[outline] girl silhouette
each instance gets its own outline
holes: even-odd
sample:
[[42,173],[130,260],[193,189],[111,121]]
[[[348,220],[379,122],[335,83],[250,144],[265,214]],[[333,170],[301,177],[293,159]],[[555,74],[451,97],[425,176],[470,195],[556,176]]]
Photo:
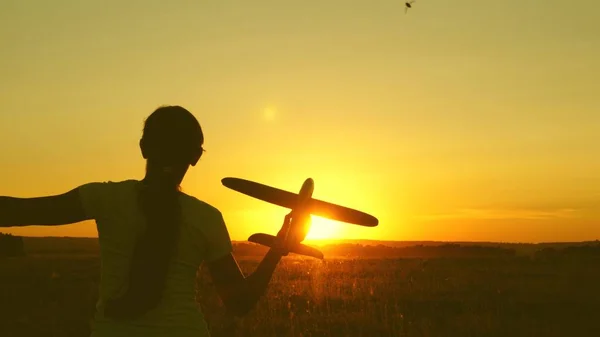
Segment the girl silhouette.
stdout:
[[254,272],[245,277],[232,254],[232,244],[221,212],[210,205],[180,191],[180,184],[190,166],[195,166],[203,154],[204,137],[200,124],[190,112],[179,106],[164,106],[157,109],[146,119],[140,145],[142,155],[146,162],[146,174],[142,180],[128,180],[117,182],[90,182],[61,195],[32,198],[0,197],[0,227],[65,225],[93,219],[97,225],[100,246],[101,272],[99,295],[92,330],[92,337],[148,336],[193,337],[209,336],[207,325],[195,301],[196,272],[202,263],[206,263],[218,293],[229,311],[240,317],[253,308],[266,289],[276,266],[291,244],[280,238],[275,247],[270,249]]

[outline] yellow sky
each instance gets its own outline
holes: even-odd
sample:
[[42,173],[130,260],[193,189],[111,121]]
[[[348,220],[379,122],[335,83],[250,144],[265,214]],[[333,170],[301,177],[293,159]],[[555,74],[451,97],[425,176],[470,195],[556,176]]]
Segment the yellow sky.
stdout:
[[[222,187],[219,180],[226,176],[242,177],[296,191],[307,177],[315,178],[315,197],[368,211],[380,218],[380,227],[371,229],[316,220],[312,236],[402,240],[562,241],[600,239],[600,39],[600,4],[591,0],[568,3],[561,1],[417,1],[406,16],[401,1],[265,1],[77,1],[8,0],[0,2],[0,142],[2,146],[0,173],[0,195],[33,196],[60,193],[89,181],[142,178],[144,165],[137,146],[144,118],[160,104],[182,104],[197,116],[205,131],[207,152],[198,167],[192,169],[184,182],[184,190],[221,208],[233,239],[240,240],[257,231],[275,232],[286,210],[257,201]],[[27,235],[96,236],[93,224],[86,223],[54,228],[22,228],[10,232]]]

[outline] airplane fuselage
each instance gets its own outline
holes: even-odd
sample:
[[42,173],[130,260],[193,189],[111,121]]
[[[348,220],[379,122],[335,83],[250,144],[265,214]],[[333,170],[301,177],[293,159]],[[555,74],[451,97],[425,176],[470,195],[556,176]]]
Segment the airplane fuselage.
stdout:
[[297,205],[292,210],[292,220],[291,220],[289,233],[295,236],[299,243],[304,240],[310,229],[311,221],[311,214],[310,203],[314,189],[314,182],[312,178],[307,178],[303,184],[298,194]]

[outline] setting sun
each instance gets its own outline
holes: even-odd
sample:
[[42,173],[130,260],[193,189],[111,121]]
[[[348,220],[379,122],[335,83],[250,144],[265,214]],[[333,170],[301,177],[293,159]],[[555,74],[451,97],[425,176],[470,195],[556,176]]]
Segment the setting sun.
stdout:
[[338,222],[334,221],[324,218],[312,215],[311,229],[307,235],[306,240],[312,240],[335,239],[339,239],[343,237],[343,230],[342,225]]

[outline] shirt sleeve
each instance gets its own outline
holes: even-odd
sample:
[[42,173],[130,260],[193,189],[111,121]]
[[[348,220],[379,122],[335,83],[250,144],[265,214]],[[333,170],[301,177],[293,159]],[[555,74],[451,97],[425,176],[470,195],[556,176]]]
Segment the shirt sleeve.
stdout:
[[105,195],[107,187],[107,182],[91,182],[78,187],[78,191],[83,208],[86,215],[94,219],[101,218],[104,211],[105,205]]
[[223,217],[221,212],[217,211],[210,226],[207,226],[207,241],[208,246],[207,253],[205,260],[209,262],[216,260],[225,256],[233,251],[232,243]]

